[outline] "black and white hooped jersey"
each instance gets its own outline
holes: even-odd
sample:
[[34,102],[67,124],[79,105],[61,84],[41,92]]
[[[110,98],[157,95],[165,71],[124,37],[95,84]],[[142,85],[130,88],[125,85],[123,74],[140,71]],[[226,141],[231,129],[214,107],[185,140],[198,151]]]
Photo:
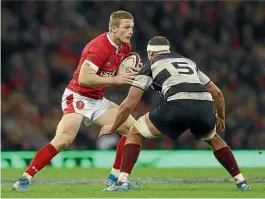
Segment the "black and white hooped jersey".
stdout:
[[196,65],[193,61],[178,54],[172,53],[163,53],[155,56],[142,67],[135,79],[132,85],[141,89],[146,90],[150,85],[156,91],[162,95],[168,101],[178,99],[210,100],[208,101],[213,101],[211,94],[207,90],[204,85],[208,84],[211,80],[202,72],[198,69]]

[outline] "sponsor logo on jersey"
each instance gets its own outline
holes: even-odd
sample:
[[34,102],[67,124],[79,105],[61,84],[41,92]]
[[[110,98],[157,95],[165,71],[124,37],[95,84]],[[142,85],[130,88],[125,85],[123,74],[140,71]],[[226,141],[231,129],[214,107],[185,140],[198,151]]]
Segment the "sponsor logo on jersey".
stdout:
[[100,76],[107,77],[111,76],[115,76],[117,71],[101,71]]

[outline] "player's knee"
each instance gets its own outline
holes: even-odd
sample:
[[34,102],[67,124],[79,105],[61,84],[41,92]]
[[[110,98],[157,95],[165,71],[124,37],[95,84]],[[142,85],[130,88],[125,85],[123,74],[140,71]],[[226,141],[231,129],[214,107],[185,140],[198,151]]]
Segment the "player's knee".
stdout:
[[75,138],[75,134],[71,133],[71,130],[66,128],[57,128],[56,134],[51,143],[58,151],[62,151],[67,148],[71,145]]
[[118,130],[120,134],[121,133],[123,135],[128,136],[131,128],[135,123],[137,121],[131,116],[125,121],[127,122],[124,122]]
[[69,135],[66,131],[62,131],[62,132],[59,133],[61,134],[57,134],[51,142],[51,143],[57,150],[58,151],[62,151],[70,146],[74,140],[74,137],[70,136]]
[[126,140],[126,144],[130,144],[129,143],[133,144],[137,144],[141,145],[143,140],[146,138],[144,137],[143,137],[141,133],[133,126],[132,128],[131,126],[130,133],[127,138]]
[[128,135],[130,131],[130,126],[125,122],[118,130],[120,134],[127,136],[128,136]]
[[135,123],[133,127],[141,136],[147,139],[155,138],[156,136],[152,134],[148,127],[146,122],[145,115],[143,116],[141,116]]
[[75,138],[77,134],[81,123],[83,118],[84,117],[78,114],[73,114],[71,115],[64,115],[62,119],[59,123],[57,128],[55,137],[54,138],[51,142],[52,145],[59,151],[61,151],[67,148],[71,145]]
[[216,151],[228,146],[222,138],[217,134],[215,134],[212,139],[206,140],[205,141],[208,145],[209,143],[209,145],[213,151]]

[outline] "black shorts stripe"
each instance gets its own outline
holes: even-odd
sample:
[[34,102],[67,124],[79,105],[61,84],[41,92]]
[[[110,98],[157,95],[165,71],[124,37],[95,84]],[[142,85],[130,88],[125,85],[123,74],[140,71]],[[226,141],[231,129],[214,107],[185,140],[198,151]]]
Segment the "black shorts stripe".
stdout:
[[207,92],[207,90],[202,84],[196,83],[179,83],[181,84],[177,84],[169,88],[169,89],[166,94],[166,97],[169,97],[179,92]]

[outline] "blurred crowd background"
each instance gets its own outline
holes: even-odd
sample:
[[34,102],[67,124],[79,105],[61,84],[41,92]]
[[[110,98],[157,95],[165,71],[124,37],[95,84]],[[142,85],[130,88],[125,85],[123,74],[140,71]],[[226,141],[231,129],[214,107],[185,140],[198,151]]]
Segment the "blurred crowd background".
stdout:
[[[72,78],[72,73],[76,69],[82,49],[91,39],[108,30],[109,15],[114,11],[121,9],[131,12],[135,18],[135,28],[132,43],[133,50],[141,54],[142,60],[146,60],[146,45],[148,40],[156,35],[164,35],[171,41],[171,51],[184,55],[196,62],[199,68],[204,72],[222,89],[226,102],[226,131],[220,134],[233,149],[252,149],[265,147],[265,13],[265,2],[245,1],[206,2],[199,0],[192,1],[133,1],[94,1],[90,2],[68,1],[64,2],[52,1],[43,2],[25,1],[2,1],[1,16],[1,68],[2,72],[1,89],[1,112],[2,116],[1,135],[1,150],[37,150],[52,139],[58,123],[62,115],[61,106],[61,97],[66,86]],[[114,149],[119,138],[116,134],[98,139],[99,128],[93,125],[89,128],[82,126],[79,135],[70,149]],[[188,130],[176,141],[171,141],[166,138],[151,140],[145,143],[144,148],[149,149],[204,149],[208,147],[201,141],[196,141]],[[137,118],[161,102],[160,96],[150,90],[144,96],[133,115]],[[129,86],[107,88],[107,97],[117,103],[121,102],[127,94]]]

